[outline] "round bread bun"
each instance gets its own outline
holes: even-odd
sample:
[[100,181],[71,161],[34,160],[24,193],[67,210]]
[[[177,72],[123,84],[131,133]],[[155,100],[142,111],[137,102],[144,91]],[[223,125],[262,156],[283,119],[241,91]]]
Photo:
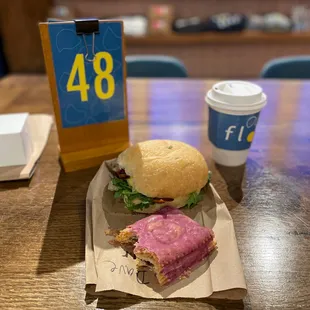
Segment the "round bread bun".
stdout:
[[120,154],[118,158],[118,163],[121,168],[125,169],[126,174],[130,176],[130,183],[135,190],[149,197],[168,198],[172,198],[176,200],[163,204],[156,204],[144,210],[148,213],[152,213],[166,204],[176,207],[184,207],[190,193],[199,192],[206,184],[208,180],[208,166],[202,154],[195,148],[183,142],[170,140],[149,140],[138,143],[130,147]]

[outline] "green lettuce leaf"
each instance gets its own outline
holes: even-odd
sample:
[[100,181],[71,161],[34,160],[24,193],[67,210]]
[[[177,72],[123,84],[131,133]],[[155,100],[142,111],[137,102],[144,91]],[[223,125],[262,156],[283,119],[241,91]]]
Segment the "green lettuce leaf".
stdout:
[[[199,202],[203,200],[203,194],[201,189],[200,193],[194,192],[190,194],[186,204],[184,207],[190,209],[196,206]],[[206,185],[207,187],[211,181],[212,176],[212,172],[210,171],[209,170],[208,177],[208,181]]]
[[203,195],[200,191],[200,193],[194,192],[190,194],[186,204],[184,207],[190,209],[197,205],[199,202],[203,200]]
[[209,185],[207,184],[211,183],[212,176],[212,172],[210,170],[208,173],[208,181],[206,185]]
[[146,196],[136,191],[130,186],[126,180],[119,179],[117,178],[113,178],[112,183],[116,188],[114,195],[115,198],[122,198],[124,202],[127,209],[132,211],[137,210],[139,210],[147,208],[151,205],[154,204],[153,199]]

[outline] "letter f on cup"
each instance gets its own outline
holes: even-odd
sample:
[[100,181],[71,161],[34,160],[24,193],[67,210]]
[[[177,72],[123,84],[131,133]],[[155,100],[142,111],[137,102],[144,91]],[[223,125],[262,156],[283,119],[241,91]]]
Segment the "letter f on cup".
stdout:
[[236,128],[236,126],[230,126],[226,131],[225,129],[226,135],[225,140],[229,140],[230,134],[233,133],[233,130],[231,130]]

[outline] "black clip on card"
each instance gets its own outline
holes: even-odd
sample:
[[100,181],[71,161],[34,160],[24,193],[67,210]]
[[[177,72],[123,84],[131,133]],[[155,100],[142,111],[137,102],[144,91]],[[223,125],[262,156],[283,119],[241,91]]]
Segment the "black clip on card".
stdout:
[[76,28],[76,33],[79,35],[97,33],[99,33],[99,23],[98,19],[88,18],[90,19],[76,19],[74,20]]
[[[99,34],[99,20],[90,18],[88,19],[74,19],[76,30],[77,35],[82,35],[86,49],[86,52],[85,59],[90,62],[93,62],[95,58],[95,34]],[[92,34],[92,58],[88,58],[89,54],[88,47],[85,36],[91,34]]]

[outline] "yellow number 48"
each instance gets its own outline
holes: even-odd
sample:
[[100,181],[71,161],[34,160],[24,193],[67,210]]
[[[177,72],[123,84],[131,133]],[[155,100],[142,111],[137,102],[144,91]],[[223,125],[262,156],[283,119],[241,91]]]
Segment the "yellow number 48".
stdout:
[[[95,91],[98,98],[105,100],[110,98],[114,95],[115,89],[115,82],[114,78],[111,74],[113,70],[113,59],[111,55],[107,52],[100,52],[95,55],[95,59],[93,63],[94,70],[97,75],[94,82]],[[81,101],[83,102],[88,101],[88,92],[90,85],[86,83],[85,65],[84,58],[83,54],[77,54],[74,61],[69,77],[67,84],[67,92],[80,91]],[[102,80],[107,80],[107,90],[105,93],[102,88]],[[101,60],[104,59],[106,63],[106,69],[102,71],[101,64]],[[79,79],[79,84],[74,85],[74,81],[77,74]]]

